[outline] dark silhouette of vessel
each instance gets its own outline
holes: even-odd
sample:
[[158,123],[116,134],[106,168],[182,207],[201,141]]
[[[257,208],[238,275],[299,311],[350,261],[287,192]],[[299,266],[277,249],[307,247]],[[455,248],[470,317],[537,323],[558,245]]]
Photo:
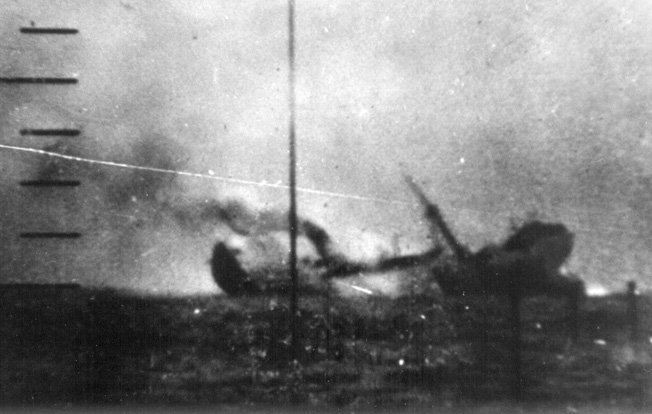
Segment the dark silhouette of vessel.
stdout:
[[[452,259],[443,255],[445,246],[437,246],[423,253],[382,259],[373,264],[350,261],[335,249],[328,233],[318,225],[308,220],[300,221],[299,233],[310,241],[318,255],[318,260],[301,264],[299,281],[302,294],[322,293],[334,279],[380,275],[398,271],[406,280],[416,274],[425,274],[415,269],[428,268],[426,279],[421,281],[424,286],[435,281],[443,295],[504,294],[517,290],[522,295],[539,295],[560,296],[575,300],[585,295],[584,284],[580,279],[562,274],[561,268],[572,252],[575,237],[563,224],[528,221],[518,228],[502,244],[486,246],[474,253],[457,239],[443,218],[439,208],[429,200],[411,177],[406,177],[407,183],[420,200],[434,236],[441,235],[452,252]],[[214,246],[211,262],[212,272],[215,282],[229,296],[252,295],[267,293],[290,293],[290,281],[286,271],[262,268],[246,269],[238,258],[239,250],[228,247],[224,242],[219,242]]]
[[572,252],[574,241],[574,234],[569,231],[565,225],[558,223],[547,223],[536,220],[526,222],[518,228],[502,244],[485,246],[475,253],[457,240],[450,228],[444,220],[439,208],[427,198],[411,177],[406,177],[407,183],[423,205],[426,219],[431,223],[431,232],[441,234],[456,258],[454,263],[446,262],[434,269],[436,279],[443,292],[448,295],[485,294],[503,294],[518,290],[519,295],[537,295],[560,296],[578,300],[585,295],[584,282],[576,277],[562,274],[561,268]]

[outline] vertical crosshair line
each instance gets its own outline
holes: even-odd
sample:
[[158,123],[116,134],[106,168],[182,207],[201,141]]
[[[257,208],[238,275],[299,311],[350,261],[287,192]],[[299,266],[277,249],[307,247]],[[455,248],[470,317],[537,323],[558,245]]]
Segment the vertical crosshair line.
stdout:
[[290,247],[289,268],[289,274],[291,282],[290,302],[291,322],[291,358],[293,362],[297,360],[299,344],[298,331],[298,281],[297,258],[297,245],[298,225],[296,199],[296,141],[295,122],[296,114],[295,91],[295,0],[288,0],[288,59],[289,69],[288,73],[289,93],[289,192],[290,199],[289,218]]

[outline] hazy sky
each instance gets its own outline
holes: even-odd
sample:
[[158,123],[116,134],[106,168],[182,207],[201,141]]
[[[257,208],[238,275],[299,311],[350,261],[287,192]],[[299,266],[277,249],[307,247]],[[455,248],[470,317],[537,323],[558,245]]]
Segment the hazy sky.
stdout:
[[[564,222],[577,236],[570,267],[587,281],[621,289],[629,278],[652,288],[652,223],[652,134],[650,126],[652,87],[652,4],[646,0],[585,2],[569,1],[296,1],[298,185],[306,189],[355,196],[350,198],[304,192],[299,195],[299,213],[326,227],[345,253],[362,257],[379,253],[396,234],[407,249],[419,250],[429,246],[419,206],[403,182],[402,173],[413,175],[442,210],[456,234],[474,249],[506,237],[510,220],[534,214],[541,219]],[[7,0],[0,7],[0,76],[74,76],[80,80],[76,86],[32,86],[0,85],[0,144],[42,149],[88,159],[182,171],[265,184],[287,184],[287,4],[282,1],[160,1],[29,1]],[[226,234],[225,227],[201,213],[206,206],[237,199],[252,209],[286,210],[288,195],[284,189],[65,160],[0,148],[0,222],[3,226],[0,265],[3,280],[76,280],[85,283],[177,292],[216,291],[207,264],[212,243]],[[81,179],[79,188],[40,190],[21,188],[17,182],[38,177]],[[20,137],[18,130],[33,127],[81,127],[83,135],[72,138]],[[39,230],[81,231],[84,237],[73,241],[21,240],[20,232]],[[19,27],[34,26],[79,28],[79,35],[47,37],[19,34]]]

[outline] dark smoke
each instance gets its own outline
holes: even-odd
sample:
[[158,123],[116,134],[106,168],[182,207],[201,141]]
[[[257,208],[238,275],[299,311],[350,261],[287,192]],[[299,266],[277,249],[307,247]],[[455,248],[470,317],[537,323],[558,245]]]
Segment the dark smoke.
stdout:
[[332,241],[325,229],[308,220],[302,220],[300,228],[301,234],[305,235],[312,243],[323,261],[326,267],[333,267],[345,262],[345,258],[337,251],[333,245]]
[[[289,227],[288,213],[275,210],[268,210],[256,211],[238,200],[229,199],[224,201],[212,200],[207,200],[185,205],[175,205],[173,215],[181,227],[188,230],[198,230],[208,225],[226,225],[230,230],[239,235],[251,237],[265,236],[274,232],[287,232]],[[339,264],[345,261],[344,257],[338,252],[326,230],[309,219],[299,219],[299,235],[305,236],[312,244],[319,255],[324,265],[329,266]]]
[[181,204],[173,208],[173,217],[183,230],[196,231],[207,225],[225,224],[235,233],[243,235],[251,235],[251,229],[255,226],[256,214],[242,203],[236,200],[225,200],[221,202],[216,200],[205,200],[187,204]]
[[[136,201],[151,202],[157,202],[168,201],[177,188],[175,186],[176,174],[134,169],[123,171],[119,174],[115,174],[111,180],[107,192],[107,199],[113,205],[120,208]],[[131,149],[132,156],[128,163],[137,166],[176,171],[184,167],[179,161],[184,156],[181,146],[164,136],[156,134],[148,137],[137,143]]]
[[[170,203],[181,189],[176,185],[177,175],[163,172],[124,168],[120,169],[97,166],[91,163],[81,162],[50,156],[42,156],[37,160],[35,179],[44,180],[52,180],[76,178],[83,178],[83,186],[102,188],[102,200],[105,211],[129,208],[135,203]],[[184,165],[178,161],[183,157],[182,148],[172,140],[161,135],[153,134],[135,143],[128,152],[128,157],[116,160],[121,163],[135,166],[174,171],[182,169]],[[93,155],[86,152],[79,142],[62,139],[41,148],[46,151],[58,154],[82,158],[93,158]]]
[[183,201],[172,204],[168,204],[168,208],[172,211],[173,217],[183,230],[196,231],[207,225],[225,225],[234,233],[244,236],[255,236],[277,231],[287,231],[287,215],[281,212],[268,210],[258,211],[251,208],[241,201],[233,199],[218,200],[214,199],[207,200]]

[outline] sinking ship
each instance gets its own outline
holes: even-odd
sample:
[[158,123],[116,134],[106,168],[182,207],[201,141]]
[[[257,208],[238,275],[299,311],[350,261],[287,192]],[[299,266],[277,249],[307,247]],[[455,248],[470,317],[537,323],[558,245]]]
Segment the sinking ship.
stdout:
[[567,297],[572,300],[585,296],[585,283],[574,275],[568,275],[562,270],[564,264],[571,255],[574,244],[574,235],[562,223],[547,223],[536,220],[526,222],[516,229],[503,243],[488,245],[474,253],[457,239],[444,219],[438,206],[429,200],[411,177],[406,177],[407,183],[419,199],[424,209],[424,215],[431,225],[431,233],[440,234],[452,252],[454,260],[435,266],[434,271],[439,285],[443,292],[449,295],[486,294],[496,295],[516,291],[523,296],[540,295]]
[[[528,221],[518,228],[502,243],[486,246],[474,253],[455,237],[436,204],[432,203],[409,176],[406,181],[421,203],[434,240],[443,239],[446,245],[437,245],[423,253],[385,258],[371,264],[351,261],[335,249],[330,237],[324,229],[309,220],[300,221],[299,235],[314,249],[313,259],[299,262],[299,282],[302,295],[323,293],[328,289],[335,289],[342,294],[357,294],[397,296],[408,294],[441,294],[445,295],[502,294],[518,289],[520,294],[558,296],[576,298],[584,295],[584,283],[578,278],[564,274],[563,265],[571,255],[575,237],[563,224]],[[290,282],[284,257],[274,266],[248,261],[242,247],[235,248],[223,240],[214,245],[211,261],[212,274],[216,283],[228,296],[290,293]],[[253,245],[262,244],[254,240]]]
[[[419,281],[427,277],[431,272],[432,264],[443,250],[440,246],[419,254],[398,256],[381,259],[373,263],[359,262],[349,260],[335,249],[330,237],[324,229],[307,220],[300,222],[300,237],[312,254],[298,262],[299,284],[302,295],[320,294],[330,289],[343,296],[375,294],[393,296],[400,295],[401,288],[397,290],[397,286],[404,285],[406,280]],[[269,294],[286,294],[290,292],[291,285],[284,256],[278,260],[265,260],[260,258],[269,256],[271,249],[275,254],[287,250],[283,248],[270,248],[274,243],[268,235],[264,241],[255,236],[243,243],[220,241],[214,245],[210,263],[214,280],[223,292],[230,296]]]

